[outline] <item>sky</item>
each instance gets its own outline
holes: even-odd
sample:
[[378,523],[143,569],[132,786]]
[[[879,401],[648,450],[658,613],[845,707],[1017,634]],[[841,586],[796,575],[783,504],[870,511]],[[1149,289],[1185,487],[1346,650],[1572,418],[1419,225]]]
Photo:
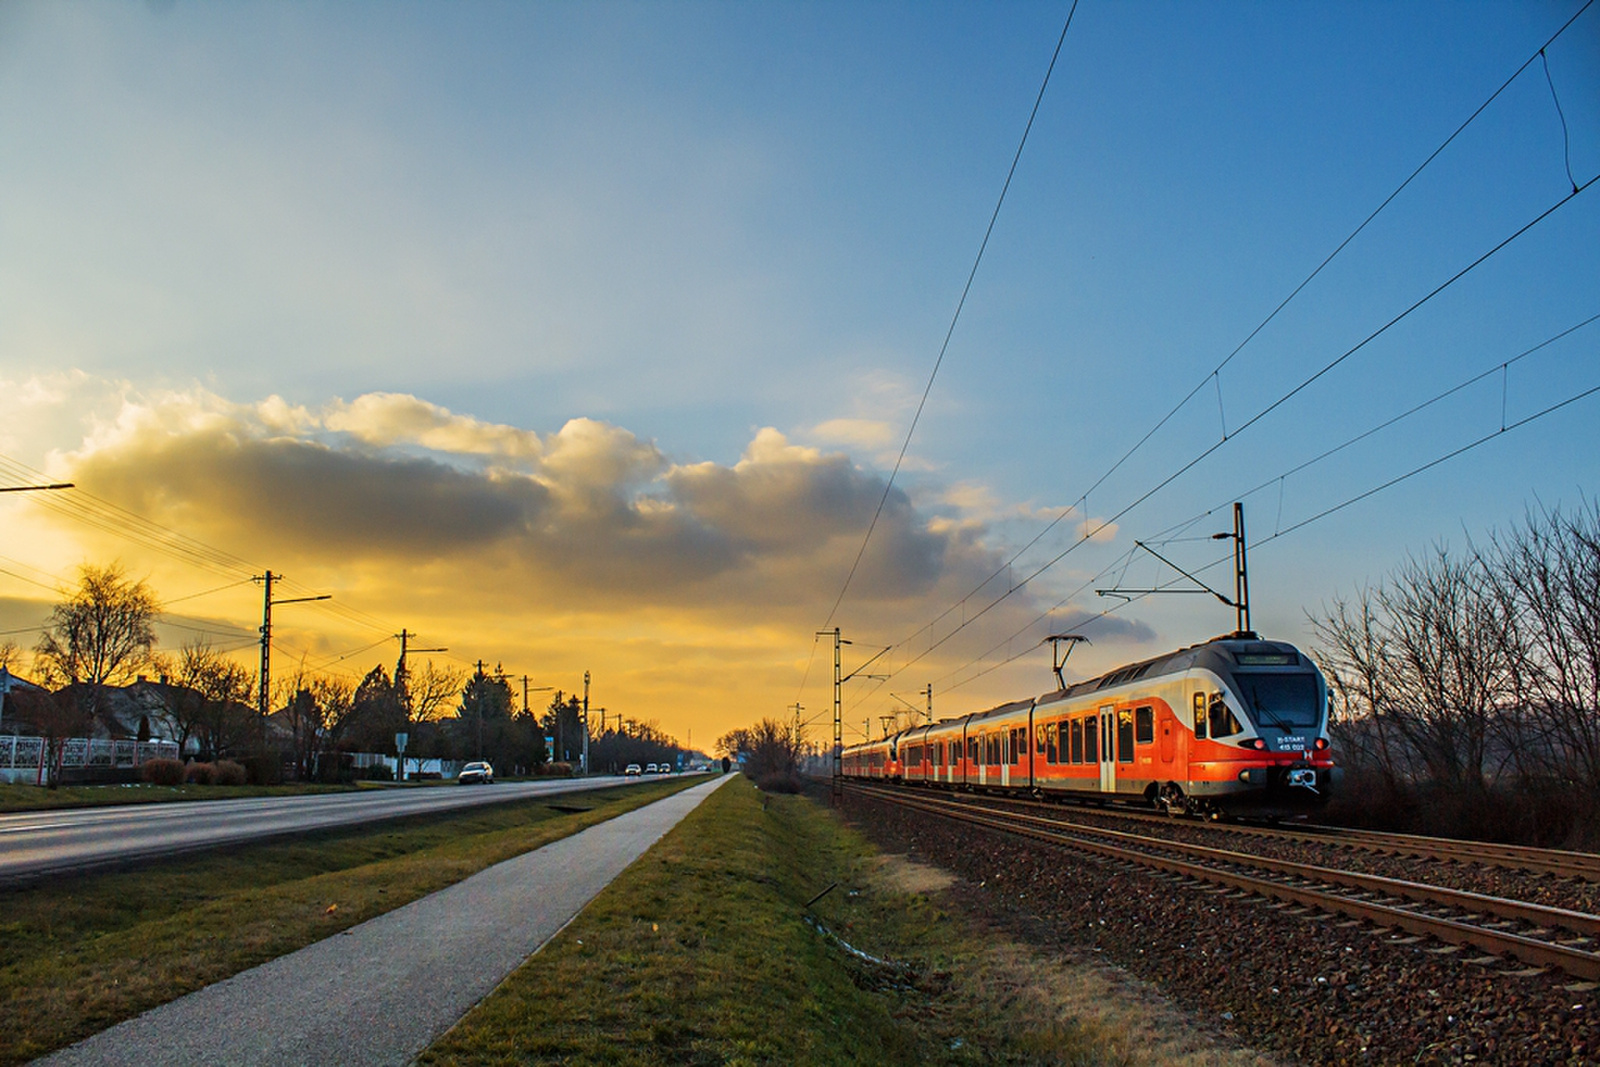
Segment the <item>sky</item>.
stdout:
[[1229,594],[1231,502],[1245,502],[1254,629],[1314,649],[1308,619],[1441,543],[1458,552],[1542,506],[1575,506],[1596,495],[1600,381],[1600,147],[1600,11],[1579,3],[1104,3],[1043,3],[49,3],[13,0],[0,20],[0,485],[71,479],[74,491],[0,494],[0,630],[23,651],[81,564],[119,562],[163,599],[162,648],[204,640],[253,664],[264,570],[289,576],[281,595],[333,597],[275,611],[274,669],[361,673],[396,656],[402,627],[456,668],[478,661],[571,692],[592,672],[592,702],[704,748],[727,729],[793,713],[830,730],[833,626],[844,635],[846,740],[933,687],[935,714],[954,715],[1053,688],[1047,633],[1083,633],[1068,674],[1079,678],[1233,629],[1234,611],[1206,594],[1117,598],[1096,590],[1187,586],[1172,564]]

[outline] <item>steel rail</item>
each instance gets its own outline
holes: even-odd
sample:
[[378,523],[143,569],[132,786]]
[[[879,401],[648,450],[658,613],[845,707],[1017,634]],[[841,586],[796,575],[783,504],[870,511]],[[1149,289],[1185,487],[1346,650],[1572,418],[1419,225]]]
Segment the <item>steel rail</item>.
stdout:
[[[1484,864],[1495,867],[1600,882],[1600,854],[1337,827],[1318,824],[1286,827],[1203,822],[1177,822],[1170,816],[1122,808],[1100,808],[1094,812],[1110,817],[1161,824],[1202,827],[1208,831],[1291,840],[1389,854]],[[1007,801],[1031,807],[1059,809],[1059,805],[1024,796],[1006,797]]]
[[[1244,874],[1199,863],[1077,836],[1085,833],[1137,841],[1146,846],[1193,854],[1213,853],[1213,861],[1266,868],[1282,874],[1285,868],[1300,868],[1295,877],[1314,878],[1324,874],[1366,880],[1365,891],[1404,898],[1406,889],[1416,887],[1458,899],[1447,906],[1464,908],[1488,902],[1507,908],[1531,909],[1570,929],[1572,922],[1594,930],[1600,917],[1406,882],[1301,865],[1244,854],[1058,822],[1013,812],[999,813],[937,798],[909,797],[891,790],[862,790],[891,803],[1054,844],[1075,847],[1110,858],[1167,871],[1174,874],[1368,920],[1454,944],[1470,945],[1500,955],[1509,955],[1535,966],[1556,968],[1588,980],[1600,979],[1600,953],[1399,907],[1392,902],[1368,900]],[[1427,903],[1444,903],[1430,898]]]
[[1325,826],[1314,824],[1310,827],[1300,827],[1286,832],[1310,841],[1320,841],[1342,847],[1476,862],[1600,882],[1600,855],[1581,852],[1403,834]]

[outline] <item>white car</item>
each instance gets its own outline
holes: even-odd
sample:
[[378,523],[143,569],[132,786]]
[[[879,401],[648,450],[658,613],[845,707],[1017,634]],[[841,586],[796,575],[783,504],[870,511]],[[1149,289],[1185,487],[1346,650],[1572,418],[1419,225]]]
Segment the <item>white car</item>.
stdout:
[[466,764],[459,773],[457,778],[458,784],[494,784],[494,774],[492,766],[487,762],[479,761]]
[[628,764],[624,773],[627,776],[639,776],[642,772],[640,765],[636,763]]
[[658,765],[654,763],[649,763],[645,769],[645,773],[650,774],[654,774],[659,773],[659,769]]

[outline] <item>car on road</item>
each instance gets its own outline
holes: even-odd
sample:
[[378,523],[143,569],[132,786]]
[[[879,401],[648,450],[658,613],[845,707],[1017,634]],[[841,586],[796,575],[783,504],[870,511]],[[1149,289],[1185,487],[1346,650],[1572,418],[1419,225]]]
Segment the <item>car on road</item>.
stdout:
[[645,773],[650,774],[658,774],[660,769],[656,763],[649,763],[645,769]]
[[642,771],[640,765],[636,763],[628,764],[624,773],[628,776],[636,776],[641,775]]
[[457,775],[458,784],[464,785],[473,784],[494,784],[494,772],[491,764],[484,761],[468,762]]

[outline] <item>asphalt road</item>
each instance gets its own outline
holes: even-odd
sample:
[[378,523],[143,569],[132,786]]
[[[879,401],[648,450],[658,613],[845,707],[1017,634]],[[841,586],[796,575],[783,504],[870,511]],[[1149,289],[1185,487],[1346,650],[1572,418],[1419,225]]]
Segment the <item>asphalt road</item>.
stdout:
[[240,1067],[404,1067],[555,934],[624,869],[732,775],[719,777],[495,866],[450,887],[339,934],[147,1012],[38,1062],[46,1067],[151,1067],[157,1065],[225,1064]]
[[596,777],[495,784],[491,786],[391,788],[305,796],[142,804],[0,815],[0,882],[21,881],[251,840],[541,796],[553,797],[640,781],[636,778]]

